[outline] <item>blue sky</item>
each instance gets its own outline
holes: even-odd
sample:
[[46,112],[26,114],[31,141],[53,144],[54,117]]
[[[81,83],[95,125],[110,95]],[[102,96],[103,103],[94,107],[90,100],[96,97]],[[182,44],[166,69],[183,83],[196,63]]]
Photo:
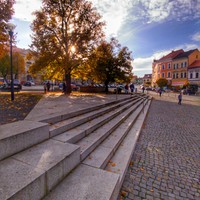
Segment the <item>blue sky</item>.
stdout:
[[[116,37],[123,46],[127,46],[132,52],[132,55],[134,59],[133,64],[133,72],[140,77],[147,73],[151,73],[151,66],[153,59],[157,59],[170,52],[170,51],[182,48],[186,51],[191,49],[198,48],[200,49],[200,0],[111,0],[92,0],[94,5],[102,16],[103,20],[105,20],[107,24],[105,31],[107,38],[112,36]],[[31,42],[30,37],[30,24],[33,19],[32,12],[40,8],[41,4],[41,0],[16,0],[15,9],[15,14],[12,22],[17,25],[16,30],[18,34],[17,39],[18,40],[17,45],[22,48],[28,48],[28,46]]]

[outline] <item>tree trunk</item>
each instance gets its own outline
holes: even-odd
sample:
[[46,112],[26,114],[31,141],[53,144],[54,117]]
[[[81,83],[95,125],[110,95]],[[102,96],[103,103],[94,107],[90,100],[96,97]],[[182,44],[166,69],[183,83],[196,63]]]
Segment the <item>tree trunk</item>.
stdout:
[[67,86],[66,90],[66,94],[70,94],[71,92],[71,73],[70,72],[66,74],[65,73],[66,81],[66,86]]
[[109,81],[106,80],[104,84],[105,84],[105,93],[108,94],[108,85]]

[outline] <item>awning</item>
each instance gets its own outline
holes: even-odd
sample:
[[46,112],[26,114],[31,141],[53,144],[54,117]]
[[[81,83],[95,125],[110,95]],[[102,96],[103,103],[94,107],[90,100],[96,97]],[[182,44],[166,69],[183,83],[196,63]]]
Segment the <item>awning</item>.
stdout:
[[185,84],[185,81],[181,81],[177,82],[179,81],[175,82],[172,81],[172,86],[180,86]]

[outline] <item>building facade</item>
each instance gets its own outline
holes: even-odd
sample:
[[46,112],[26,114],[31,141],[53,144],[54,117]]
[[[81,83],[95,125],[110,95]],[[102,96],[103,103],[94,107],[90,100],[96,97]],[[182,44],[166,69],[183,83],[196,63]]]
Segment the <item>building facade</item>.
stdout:
[[190,84],[196,84],[200,86],[200,60],[198,60],[194,61],[190,66],[189,64],[188,71],[188,80]]
[[[172,86],[179,86],[181,87],[189,82],[190,84],[191,78],[190,80],[188,74],[189,69],[191,70],[195,68],[198,72],[197,67],[192,65],[195,61],[199,59],[200,61],[200,53],[198,49],[191,50],[187,51],[183,51],[181,48],[180,50],[174,51],[173,51],[165,56],[158,60],[154,60],[152,64],[152,86],[156,86],[156,81],[160,78],[164,78],[168,80],[168,84]],[[189,68],[189,66],[193,66],[194,67]],[[192,77],[197,75],[191,75]],[[195,73],[194,71],[190,73]]]
[[152,85],[153,87],[156,86],[156,82],[159,78],[163,78],[167,79],[169,84],[173,83],[172,82],[172,77],[173,79],[172,72],[172,63],[174,58],[178,55],[184,52],[181,48],[180,50],[170,52],[170,53],[164,56],[158,60],[154,60],[152,64]]
[[148,84],[148,86],[151,85],[152,79],[152,74],[145,74],[143,78],[143,84],[147,86]]

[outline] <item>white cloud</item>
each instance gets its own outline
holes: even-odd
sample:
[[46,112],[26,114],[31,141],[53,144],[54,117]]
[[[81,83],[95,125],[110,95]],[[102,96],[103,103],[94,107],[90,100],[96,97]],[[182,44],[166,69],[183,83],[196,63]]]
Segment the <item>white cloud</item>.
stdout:
[[195,41],[199,41],[200,43],[200,32],[198,32],[192,36],[192,39]]
[[105,0],[93,0],[92,2],[95,7],[96,7],[98,11],[102,16],[103,20],[107,21],[106,22],[106,28],[105,32],[107,36],[111,35],[113,36],[117,36],[117,34],[119,31],[123,23],[128,17],[128,11],[130,7],[131,0],[122,0],[124,1],[116,0],[111,1]]
[[23,21],[27,21],[32,22],[32,21],[34,18],[33,14],[32,16],[32,12],[33,12],[40,9],[41,5],[42,5],[41,0],[33,0],[35,1],[29,0],[16,0],[16,3],[14,5],[15,14],[14,15],[15,18],[20,20]]

